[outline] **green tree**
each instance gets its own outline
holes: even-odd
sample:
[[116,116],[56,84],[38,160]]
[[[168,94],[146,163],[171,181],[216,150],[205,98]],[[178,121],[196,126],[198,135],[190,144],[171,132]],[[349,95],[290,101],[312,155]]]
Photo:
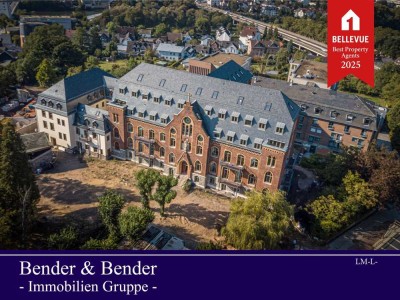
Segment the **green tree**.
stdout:
[[210,32],[210,24],[209,20],[205,17],[200,17],[196,19],[195,26],[197,32],[202,34],[206,34]]
[[50,62],[46,59],[45,58],[39,66],[38,71],[36,74],[36,79],[41,87],[47,87],[49,86],[56,81],[56,73],[53,67]]
[[279,248],[279,243],[288,231],[293,217],[293,207],[286,201],[284,192],[279,191],[272,193],[261,193],[253,191],[247,195],[247,199],[235,199],[232,203],[229,218],[226,225],[222,230],[222,234],[226,237],[226,242],[238,249],[252,249],[256,250],[267,249],[274,249]]
[[13,66],[9,65],[10,66],[4,67],[0,66],[0,97],[5,96],[7,95],[9,91],[8,90],[9,86],[14,84],[17,82],[15,73],[13,69]]
[[85,66],[86,69],[90,69],[95,68],[99,66],[99,59],[97,57],[93,56],[89,56],[86,61]]
[[311,230],[313,234],[321,238],[326,239],[330,237],[344,227],[349,221],[349,216],[346,212],[345,207],[343,203],[335,199],[333,195],[326,196],[322,196],[317,199],[308,205],[308,210],[314,217],[314,219]]
[[128,239],[135,240],[139,238],[150,222],[154,221],[154,213],[148,209],[146,209],[135,207],[129,207],[126,212],[122,213],[119,218],[119,222],[121,234]]
[[345,200],[346,208],[349,212],[351,218],[361,214],[370,209],[376,206],[378,202],[377,197],[377,193],[372,189],[371,189],[369,184],[364,180],[360,176],[357,172],[353,172],[349,171],[343,179],[343,188],[345,195]]
[[69,226],[64,228],[58,233],[50,235],[48,239],[48,245],[49,249],[58,250],[69,250],[76,249],[77,247],[77,241],[78,237],[76,229],[71,226]]
[[273,33],[273,38],[276,40],[278,40],[279,36],[279,32],[277,27],[275,27]]
[[145,170],[144,169],[139,171],[135,174],[136,180],[136,185],[139,190],[141,197],[143,208],[150,209],[149,202],[152,197],[152,191],[160,175],[157,171],[151,169]]
[[211,241],[207,242],[202,242],[197,244],[196,249],[197,250],[222,250],[223,248],[221,244],[219,243],[214,243]]
[[400,101],[390,109],[387,116],[388,125],[390,130],[390,135],[391,141],[393,148],[397,150],[400,154]]
[[101,219],[103,223],[106,227],[111,237],[117,237],[119,234],[119,225],[118,220],[121,213],[122,207],[124,206],[125,200],[123,196],[113,191],[106,191],[99,199],[99,206],[98,208]]
[[167,25],[168,24],[162,23],[158,24],[154,29],[154,35],[157,37],[159,37],[166,34],[167,33],[169,29]]
[[159,176],[158,181],[157,179],[158,186],[155,193],[154,192],[153,198],[160,206],[160,216],[164,216],[165,209],[165,205],[170,203],[176,197],[177,193],[176,191],[172,190],[172,188],[178,184],[178,180],[172,176]]
[[12,233],[16,241],[24,242],[26,235],[35,219],[36,211],[36,206],[39,200],[40,196],[35,177],[29,164],[27,155],[25,152],[25,148],[19,135],[15,130],[14,126],[9,122],[6,123],[0,126],[0,209],[2,209],[7,218],[2,221],[12,225]]

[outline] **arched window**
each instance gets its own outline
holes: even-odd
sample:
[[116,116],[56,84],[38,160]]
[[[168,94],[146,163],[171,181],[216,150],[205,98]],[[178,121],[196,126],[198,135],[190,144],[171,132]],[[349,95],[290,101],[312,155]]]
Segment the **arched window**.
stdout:
[[51,101],[49,101],[48,104],[48,106],[53,108],[54,107],[54,103]]
[[47,103],[45,99],[42,99],[41,102],[42,105],[46,105],[46,103]]
[[201,172],[202,167],[200,162],[198,161],[196,161],[195,164],[195,171],[200,172]]
[[182,135],[191,136],[192,134],[193,128],[192,121],[189,117],[185,117],[183,120],[182,125]]
[[254,168],[258,168],[258,160],[254,158],[251,159],[250,167]]
[[57,103],[56,107],[59,111],[60,110],[62,109],[62,105],[59,103]]
[[217,170],[217,166],[215,162],[211,162],[209,169],[209,172],[212,174],[216,174]]
[[162,146],[159,151],[160,157],[165,157],[165,150]]
[[199,145],[197,145],[196,150],[196,154],[198,155],[202,155],[203,151],[203,147]]
[[171,147],[175,147],[176,145],[176,130],[173,128],[171,128],[170,133],[170,145]]
[[165,133],[160,133],[160,141],[165,141],[166,140]]
[[114,138],[120,138],[119,132],[118,128],[114,128]]
[[149,139],[155,140],[154,139],[155,135],[154,130],[149,130]]
[[133,149],[134,148],[133,145],[133,139],[129,137],[127,140],[128,147],[129,149]]
[[272,183],[273,176],[272,172],[268,172],[265,174],[264,181],[266,183],[270,183],[268,184]]
[[87,119],[85,119],[84,123],[87,127],[88,126],[90,125],[90,121]]
[[144,132],[142,127],[138,127],[138,135],[139,137],[143,137],[144,136]]
[[170,153],[169,156],[169,162],[171,163],[175,163],[175,155],[172,153]]
[[133,130],[133,125],[130,123],[128,123],[127,126],[127,130],[129,133],[133,133],[134,129]]
[[98,128],[98,124],[95,120],[92,124],[92,125],[94,128]]
[[200,145],[202,145],[204,140],[203,136],[202,135],[198,135],[197,139],[197,143]]
[[244,164],[244,156],[242,155],[238,155],[237,158],[237,165],[243,166]]
[[219,148],[217,147],[212,147],[211,150],[211,156],[214,157],[219,157]]
[[256,179],[255,175],[251,174],[248,176],[248,184],[251,185],[255,185],[256,181]]
[[114,144],[114,148],[115,150],[119,150],[120,149],[119,144],[120,143],[116,142]]
[[231,152],[227,151],[225,151],[224,154],[224,161],[226,162],[230,162],[231,160]]
[[267,166],[271,167],[275,167],[276,161],[276,157],[270,156],[268,156],[267,161]]

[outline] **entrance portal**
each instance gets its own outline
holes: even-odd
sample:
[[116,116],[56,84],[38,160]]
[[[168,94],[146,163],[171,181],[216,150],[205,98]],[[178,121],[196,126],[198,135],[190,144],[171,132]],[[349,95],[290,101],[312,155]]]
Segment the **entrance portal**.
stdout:
[[184,175],[186,175],[188,172],[188,165],[186,161],[182,161],[181,166],[181,168],[180,173]]

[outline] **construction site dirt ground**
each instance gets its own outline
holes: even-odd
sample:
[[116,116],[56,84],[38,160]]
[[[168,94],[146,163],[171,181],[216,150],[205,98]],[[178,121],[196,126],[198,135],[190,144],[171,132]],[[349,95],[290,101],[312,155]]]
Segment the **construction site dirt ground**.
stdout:
[[[95,225],[100,222],[97,211],[98,199],[108,188],[124,195],[126,202],[125,208],[131,205],[141,205],[139,192],[135,186],[135,180],[134,173],[144,167],[128,161],[87,159],[83,162],[79,160],[78,156],[58,151],[56,164],[54,169],[38,176],[38,183],[41,193],[41,197],[38,207],[39,218],[56,228],[71,225],[87,224],[85,226]],[[166,217],[162,218],[159,213],[159,205],[152,200],[150,205],[155,214],[154,224],[168,232],[184,240],[188,247],[194,247],[197,242],[217,241],[221,240],[217,228],[225,224],[229,214],[229,210],[232,199],[203,190],[195,190],[190,193],[184,192],[181,187],[176,187],[178,197],[166,206]]]

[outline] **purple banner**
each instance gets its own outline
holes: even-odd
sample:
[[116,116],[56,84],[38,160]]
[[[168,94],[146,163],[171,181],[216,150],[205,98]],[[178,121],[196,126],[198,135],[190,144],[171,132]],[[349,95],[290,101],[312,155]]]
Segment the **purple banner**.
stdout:
[[396,295],[395,288],[398,283],[398,276],[390,276],[400,269],[400,253],[359,252],[322,253],[312,252],[277,252],[273,253],[235,252],[202,253],[198,252],[179,253],[147,252],[143,254],[115,252],[111,253],[95,252],[88,253],[76,252],[65,253],[49,252],[34,253],[16,252],[6,254],[0,253],[1,299],[114,299],[128,299],[133,296],[137,299],[270,299],[343,299],[388,299]]

